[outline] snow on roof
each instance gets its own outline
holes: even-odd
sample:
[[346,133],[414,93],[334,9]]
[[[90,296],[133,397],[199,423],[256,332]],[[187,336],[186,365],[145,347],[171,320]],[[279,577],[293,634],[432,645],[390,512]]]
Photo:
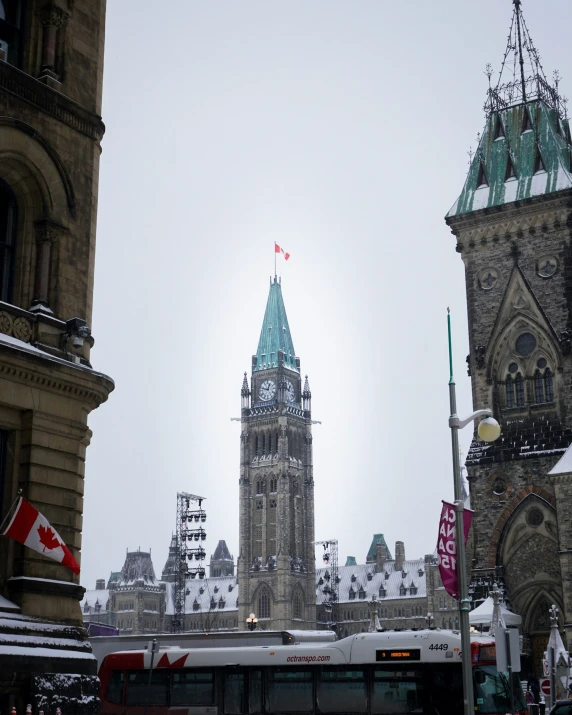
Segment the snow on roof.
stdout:
[[[212,612],[225,612],[237,610],[238,589],[236,576],[223,576],[200,579],[188,579],[186,583],[187,594],[185,601],[185,610],[186,614]],[[166,583],[166,615],[173,615],[174,611],[173,604],[173,583]]]
[[[339,603],[347,603],[358,600],[369,600],[374,596],[380,602],[395,599],[401,600],[405,599],[426,597],[426,569],[424,559],[405,561],[401,570],[395,571],[395,561],[386,561],[381,572],[375,574],[375,564],[369,564],[345,566],[338,567],[339,585]],[[316,570],[317,585],[316,590],[317,606],[328,600],[327,588],[331,587],[331,580],[325,578],[326,572],[331,575],[331,570],[327,567]],[[353,599],[349,597],[350,590],[357,594]],[[379,594],[381,587],[385,590],[385,597]],[[401,591],[404,586],[408,590],[402,596]],[[412,585],[418,590],[414,593],[410,591]],[[360,593],[365,594],[360,599]],[[368,581],[368,574],[372,577]],[[351,581],[354,575],[356,580]]]
[[97,602],[101,607],[100,613],[106,613],[109,600],[109,589],[97,589],[86,591],[80,605],[83,613],[86,605],[94,611]]
[[20,607],[10,601],[1,595],[0,596],[0,611],[20,611]]
[[554,475],[561,474],[572,473],[572,443],[567,449],[565,453],[552,469],[549,473],[549,475]]

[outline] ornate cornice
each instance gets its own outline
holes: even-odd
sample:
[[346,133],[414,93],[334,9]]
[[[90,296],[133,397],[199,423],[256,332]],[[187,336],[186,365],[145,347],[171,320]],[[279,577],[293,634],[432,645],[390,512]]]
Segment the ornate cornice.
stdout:
[[36,387],[49,392],[58,393],[87,404],[93,410],[107,400],[110,392],[114,389],[114,382],[107,376],[84,367],[74,365],[39,351],[33,353],[34,347],[29,351],[13,347],[0,341],[0,379],[5,378],[12,381]]
[[89,111],[64,95],[55,91],[43,83],[6,62],[0,62],[0,89],[5,91],[36,107],[76,130],[96,141],[100,141],[103,136],[105,129],[101,117]]
[[470,230],[490,227],[498,223],[515,221],[521,223],[523,219],[537,214],[541,211],[552,211],[560,209],[572,209],[572,189],[568,189],[558,192],[508,204],[474,211],[445,219],[447,224],[455,235]]

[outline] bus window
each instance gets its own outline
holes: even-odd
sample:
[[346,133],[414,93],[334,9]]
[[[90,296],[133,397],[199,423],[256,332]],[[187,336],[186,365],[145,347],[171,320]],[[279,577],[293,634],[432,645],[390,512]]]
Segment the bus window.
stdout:
[[387,715],[395,713],[423,712],[423,684],[419,672],[380,670],[374,672],[371,703],[371,715]]
[[250,670],[249,675],[249,714],[262,713],[262,674],[261,670]]
[[168,705],[169,681],[169,674],[168,670],[154,670],[152,674],[151,684],[149,686],[149,670],[137,670],[128,672],[127,676],[126,705],[130,706],[159,705]]
[[210,706],[214,704],[213,676],[213,672],[208,670],[203,670],[193,671],[186,669],[172,671],[171,700],[171,706]]
[[504,675],[496,670],[496,666],[484,665],[474,669],[474,679],[476,704],[480,712],[491,713],[506,713],[510,708],[510,697],[508,687],[508,683]]
[[290,669],[276,669],[268,671],[267,713],[302,712],[313,712],[313,688],[311,671],[294,671]]
[[224,697],[224,713],[227,715],[241,715],[243,712],[244,690],[244,681],[245,677],[243,673],[226,673],[224,677],[224,687],[223,691]]
[[106,696],[106,701],[115,704],[122,704],[123,700],[124,678],[124,671],[116,671],[112,671],[109,681]]
[[356,712],[363,713],[367,712],[367,696],[365,675],[363,670],[348,670],[324,669],[319,675],[318,679],[317,700],[320,713],[351,713]]

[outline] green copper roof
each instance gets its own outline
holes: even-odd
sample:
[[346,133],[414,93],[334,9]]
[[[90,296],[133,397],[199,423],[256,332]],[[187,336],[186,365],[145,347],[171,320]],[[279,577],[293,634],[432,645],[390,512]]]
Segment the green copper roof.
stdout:
[[355,566],[357,565],[356,560],[357,559],[353,556],[347,556],[345,566]]
[[297,371],[295,353],[281,290],[281,285],[275,277],[270,284],[270,289],[256,356],[257,360],[254,369],[256,371],[278,367],[278,353],[280,349],[284,352],[284,366]]
[[562,118],[542,100],[535,100],[492,113],[488,119],[476,153],[473,157],[463,191],[447,215],[450,217],[558,191],[572,188],[570,132],[568,120]]
[[366,559],[366,562],[376,562],[376,547],[379,542],[385,548],[385,558],[388,560],[392,560],[392,557],[385,541],[383,534],[374,534]]

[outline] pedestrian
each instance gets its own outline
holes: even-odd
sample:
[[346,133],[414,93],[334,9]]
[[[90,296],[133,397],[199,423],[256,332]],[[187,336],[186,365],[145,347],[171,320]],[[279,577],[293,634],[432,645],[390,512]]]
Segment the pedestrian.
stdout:
[[530,673],[527,684],[527,691],[531,692],[534,699],[534,703],[538,704],[540,701],[540,684],[538,678],[532,673]]

